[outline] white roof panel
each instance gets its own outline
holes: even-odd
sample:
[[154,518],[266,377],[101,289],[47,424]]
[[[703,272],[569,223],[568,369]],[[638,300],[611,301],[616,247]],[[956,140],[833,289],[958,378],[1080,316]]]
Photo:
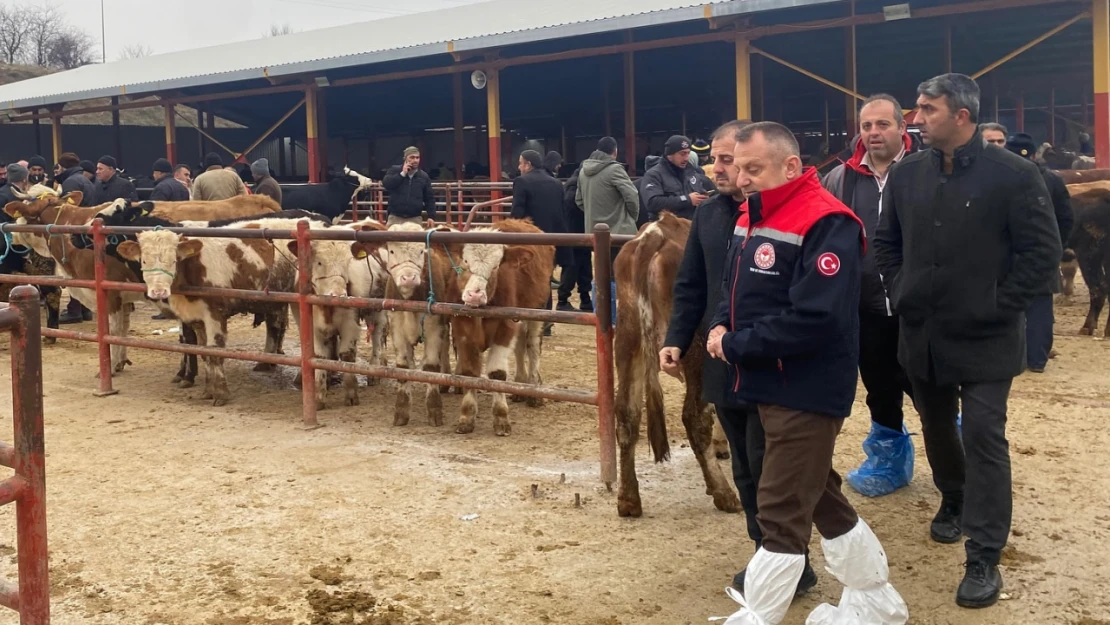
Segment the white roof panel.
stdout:
[[130,95],[256,78],[270,77],[448,53],[469,50],[728,15],[831,2],[837,0],[705,0],[699,3],[683,0],[494,0],[445,10],[401,16],[273,37],[94,65],[0,86],[0,107],[12,109],[115,95]]

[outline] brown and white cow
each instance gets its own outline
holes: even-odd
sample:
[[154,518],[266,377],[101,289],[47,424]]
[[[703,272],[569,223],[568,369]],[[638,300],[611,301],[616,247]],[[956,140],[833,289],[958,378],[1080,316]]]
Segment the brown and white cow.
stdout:
[[[294,291],[297,261],[288,248],[263,239],[205,238],[190,239],[169,231],[148,231],[138,234],[138,241],[125,241],[118,246],[117,253],[123,258],[141,263],[148,298],[168,303],[173,314],[184,323],[192,324],[201,344],[222,348],[227,346],[227,321],[232,316],[243,312],[274,318],[273,324],[284,327],[288,306],[282,304],[213,297],[195,297],[176,294],[181,289],[196,287],[212,287],[251,290]],[[222,357],[205,357],[207,372],[204,399],[212,399],[215,406],[226,405],[229,395]],[[233,225],[227,228],[295,230],[298,220],[286,219],[262,219]],[[280,341],[267,332],[266,353],[280,353]],[[312,227],[324,227],[318,222],[308,221]]]
[[[389,279],[384,264],[377,253],[367,253],[360,258],[352,257],[350,242],[314,240],[312,244],[313,256],[310,279],[315,295],[339,297],[383,298]],[[356,362],[361,319],[366,319],[372,349],[371,364],[385,365],[384,342],[387,321],[384,311],[373,311],[342,307],[313,306],[314,345],[317,357],[323,358],[336,357],[343,362]],[[360,404],[355,374],[344,373],[343,380],[347,406]],[[385,226],[372,218],[331,228],[361,231],[385,231]],[[322,409],[326,406],[327,371],[316,370],[316,393],[317,407]],[[288,248],[293,255],[297,255],[297,242],[289,241]],[[294,307],[294,316],[300,324],[298,310]]]
[[[635,239],[624,245],[615,261],[618,306],[615,345],[618,384],[615,402],[615,414],[620,455],[620,483],[618,495],[619,516],[641,517],[642,508],[635,468],[635,448],[640,434],[641,408],[646,394],[648,440],[656,462],[667,461],[670,452],[662,390],[660,385],[658,354],[663,345],[673,307],[673,286],[692,222],[664,212],[659,221],[644,225]],[[682,419],[692,450],[702,470],[707,490],[717,508],[727,512],[738,512],[741,508],[738,497],[714,457],[714,434],[719,425],[701,397],[702,368],[705,356],[705,337],[697,335],[682,361],[686,390],[682,411]]]
[[[451,256],[461,259],[461,270],[456,277],[463,304],[475,307],[487,306],[545,309],[550,295],[550,277],[554,269],[554,246],[468,243],[448,246]],[[487,353],[487,376],[494,380],[507,380],[508,358],[514,338],[516,342],[516,369],[514,381],[531,384],[541,384],[540,359],[542,348],[542,321],[517,322],[507,319],[456,317],[451,320],[453,343],[457,354],[457,374],[478,377],[481,373],[481,354]],[[478,409],[476,390],[466,389],[456,430],[465,434],[474,430]],[[473,228],[470,232],[543,233],[529,220],[505,219],[490,227]],[[504,393],[493,393],[494,433],[505,437],[512,432]],[[528,406],[538,407],[543,404],[542,399],[527,398]]]

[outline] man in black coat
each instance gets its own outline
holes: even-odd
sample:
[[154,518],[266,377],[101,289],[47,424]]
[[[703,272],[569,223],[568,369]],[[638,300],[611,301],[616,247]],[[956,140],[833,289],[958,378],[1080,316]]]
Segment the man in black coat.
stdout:
[[650,220],[654,221],[662,211],[667,210],[679,217],[692,219],[696,208],[707,199],[712,186],[699,168],[690,163],[690,139],[680,135],[676,135],[669,138],[664,145],[664,158],[645,173],[640,184],[641,195]]
[[172,164],[166,158],[159,158],[154,163],[152,169],[155,183],[149,201],[187,201],[191,198],[188,188],[174,177]]
[[[428,228],[433,227],[436,216],[436,207],[432,189],[432,182],[428,174],[419,168],[421,156],[418,148],[410,146],[404,150],[404,164],[391,167],[385,175],[382,182],[384,189],[388,192],[387,225],[405,222],[426,224]],[[423,215],[426,211],[427,216],[426,223]]]
[[[543,159],[539,153],[533,150],[525,150],[519,155],[518,168],[521,174],[513,183],[511,218],[516,219],[530,218],[533,224],[545,233],[567,233],[567,228],[563,212],[564,189],[562,184],[545,169]],[[572,262],[569,257],[569,248],[556,247],[555,263],[564,268]]]
[[138,201],[138,196],[135,187],[130,181],[119,176],[117,172],[117,162],[112,156],[106,155],[98,159],[96,174],[97,182],[97,191],[96,204],[103,204],[119,199],[127,199],[131,201]]
[[[571,247],[569,266],[563,266],[558,294],[557,310],[571,312],[575,310],[569,299],[577,284],[580,301],[579,311],[593,312],[591,293],[592,285],[592,250],[587,247]],[[585,221],[584,212],[576,205],[576,197],[581,166],[570,177],[565,184],[563,199],[563,213],[568,232],[577,233],[585,233]]]
[[[956,597],[958,605],[976,609],[996,603],[1003,583],[997,567],[1009,533],[1012,515],[1012,484],[1006,428],[1008,397],[1013,378],[1022,372],[1025,355],[1023,314],[1052,278],[1061,257],[1060,237],[1048,192],[1034,164],[994,145],[986,145],[977,127],[980,91],[974,80],[959,74],[943,74],[918,86],[916,123],[928,149],[905,157],[889,174],[879,230],[873,239],[877,262],[894,311],[900,318],[899,359],[910,379],[921,420],[926,451],[942,503],[929,531],[936,542],[955,543],[966,533],[967,567]],[[962,441],[955,419],[962,404]]]
[[[678,378],[681,371],[681,361],[697,336],[704,340],[708,325],[721,303],[723,279],[729,245],[744,197],[743,191],[736,187],[737,170],[734,164],[735,134],[749,123],[737,120],[722,125],[712,135],[712,145],[714,182],[720,193],[702,203],[695,213],[673,289],[673,309],[663,347],[659,354],[661,370]],[[759,549],[763,535],[757,520],[757,494],[765,446],[764,433],[757,406],[731,401],[728,397],[728,365],[722,360],[705,357],[702,380],[702,400],[715,406],[718,418],[730,444],[733,476],[746,517],[748,535]],[[808,562],[796,589],[799,594],[813,587],[818,579]],[[743,592],[745,570],[734,576],[733,586]]]
[[[1053,273],[1051,280],[1033,300],[1026,312],[1027,367],[1032,372],[1043,373],[1047,364],[1053,343],[1054,312],[1053,307],[1053,294],[1061,292],[1062,285],[1059,271]],[[1047,187],[1054,211],[1060,237],[1061,246],[1065,247],[1074,223],[1074,215],[1071,207],[1070,196],[1065,183],[1059,175],[1040,164],[1035,163]],[[1035,154],[1036,146],[1031,136],[1024,133],[1018,133],[1008,138],[1005,147],[1010,151],[1026,159],[1032,160]]]
[[60,192],[64,195],[77,191],[82,192],[82,198],[80,206],[88,207],[96,205],[96,189],[94,184],[83,175],[83,170],[80,165],[80,160],[76,154],[70,153],[64,153],[59,158],[58,164],[63,170],[56,176],[56,180],[61,186]]

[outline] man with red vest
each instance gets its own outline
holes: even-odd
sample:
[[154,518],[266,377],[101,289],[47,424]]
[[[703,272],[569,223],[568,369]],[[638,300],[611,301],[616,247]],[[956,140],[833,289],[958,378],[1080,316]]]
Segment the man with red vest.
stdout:
[[[904,397],[913,398],[911,385],[898,361],[899,320],[892,312],[872,250],[863,256],[861,276],[859,372],[866,390],[866,401],[871,417],[871,430],[863,445],[867,458],[860,467],[846,474],[846,482],[859,493],[872,497],[883,496],[907,485],[912,478],[914,469],[913,443],[903,424]],[[822,183],[825,188],[856,213],[862,222],[867,236],[872,237],[878,228],[889,170],[907,154],[914,151],[900,104],[890,95],[878,94],[866,99],[859,112],[859,134],[850,155],[845,155],[843,163],[829,172]]]
[[838,607],[822,603],[807,620],[808,625],[847,623],[904,624],[909,612],[898,592],[890,585],[886,557],[877,538],[840,491],[841,478],[832,466],[835,441],[854,402],[859,352],[859,309],[861,264],[866,245],[860,218],[823,188],[814,169],[803,173],[799,145],[790,130],[775,122],[759,122],[737,131],[734,163],[739,170],[737,185],[748,198],[736,224],[727,262],[722,303],[709,327],[708,354],[729,364],[729,396],[734,401],[757,405],[765,432],[766,448],[757,497],[762,544],[747,565],[741,609],[726,622],[730,625],[775,625],[784,618],[805,565],[805,553],[814,524],[821,535],[827,570],[846,587]]

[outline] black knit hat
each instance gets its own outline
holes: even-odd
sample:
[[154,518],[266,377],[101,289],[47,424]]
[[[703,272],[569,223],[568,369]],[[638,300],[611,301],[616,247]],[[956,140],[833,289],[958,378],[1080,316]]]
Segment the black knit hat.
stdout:
[[1036,152],[1036,146],[1033,139],[1029,134],[1023,133],[1016,133],[1008,138],[1005,147],[1010,151],[1024,158],[1032,159]]
[[223,163],[221,157],[216,152],[211,152],[206,154],[204,158],[204,170],[212,167],[223,167]]
[[154,172],[165,173],[172,173],[173,169],[172,165],[166,158],[160,158],[155,161],[154,160],[153,169]]
[[45,159],[41,156],[36,155],[28,159],[28,169],[35,166],[41,167],[45,169],[47,164]]
[[95,165],[92,161],[86,160],[81,160],[79,165],[84,171],[92,174],[96,174],[96,169]]
[[664,145],[664,155],[669,156],[677,153],[681,151],[690,149],[691,143],[687,137],[680,135],[674,135],[667,139],[666,143]]
[[117,162],[112,156],[108,155],[104,155],[98,159],[98,163],[103,164],[108,167],[115,169],[117,169]]
[[697,154],[701,158],[709,155],[711,148],[710,144],[700,138],[691,145],[690,149]]

